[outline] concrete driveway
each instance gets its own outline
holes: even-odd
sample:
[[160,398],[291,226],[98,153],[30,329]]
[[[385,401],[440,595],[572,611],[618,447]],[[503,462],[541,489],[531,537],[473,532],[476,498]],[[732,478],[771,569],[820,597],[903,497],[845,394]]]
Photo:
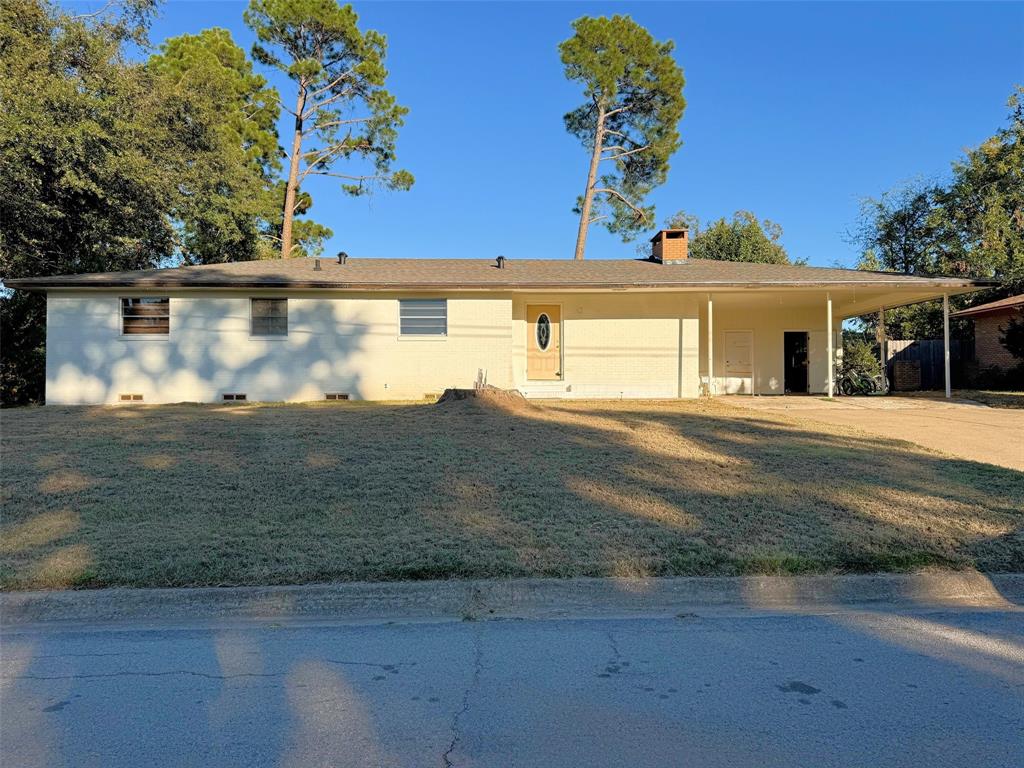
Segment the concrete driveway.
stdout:
[[760,412],[780,412],[792,417],[857,428],[882,437],[913,442],[924,447],[967,460],[989,463],[1017,470],[1024,471],[1024,410],[991,407],[969,400],[951,400],[896,396],[884,397],[837,397],[831,402],[820,396],[788,397],[732,397],[727,400],[732,405]]

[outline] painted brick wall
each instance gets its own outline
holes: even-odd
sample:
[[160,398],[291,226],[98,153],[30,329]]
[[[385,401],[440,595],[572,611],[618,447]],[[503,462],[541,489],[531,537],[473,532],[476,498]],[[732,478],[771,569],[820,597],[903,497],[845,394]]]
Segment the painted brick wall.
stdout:
[[[220,401],[224,393],[244,393],[253,401],[299,401],[323,399],[326,392],[347,392],[354,399],[418,399],[449,387],[471,387],[480,372],[494,385],[507,388],[511,383],[510,347],[512,332],[510,296],[448,296],[448,335],[443,337],[402,337],[399,333],[399,295],[284,293],[171,294],[170,334],[161,338],[121,336],[118,293],[51,293],[48,298],[47,361],[47,404],[90,404],[118,402],[120,393],[141,393],[147,403]],[[289,297],[289,332],[287,338],[271,339],[249,336],[249,298],[256,295]]]
[[[697,397],[699,393],[697,300],[692,294],[584,293],[516,295],[513,304],[514,339],[513,344],[513,375],[517,388],[530,396],[597,398],[658,398]],[[531,382],[526,376],[526,351],[531,332],[526,321],[526,307],[531,304],[558,304],[562,310],[563,380],[555,382]]]

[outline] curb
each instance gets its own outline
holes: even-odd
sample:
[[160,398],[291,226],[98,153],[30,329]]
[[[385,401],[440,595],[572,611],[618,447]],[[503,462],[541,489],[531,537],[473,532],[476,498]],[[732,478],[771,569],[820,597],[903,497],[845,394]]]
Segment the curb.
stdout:
[[353,583],[295,586],[10,592],[0,595],[0,615],[4,627],[53,622],[87,623],[161,621],[326,619],[355,621],[599,617],[676,615],[688,609],[703,608],[767,611],[824,612],[857,607],[935,609],[943,608],[1017,610],[1024,606],[1024,574],[986,574],[966,571],[873,575],[536,579]]

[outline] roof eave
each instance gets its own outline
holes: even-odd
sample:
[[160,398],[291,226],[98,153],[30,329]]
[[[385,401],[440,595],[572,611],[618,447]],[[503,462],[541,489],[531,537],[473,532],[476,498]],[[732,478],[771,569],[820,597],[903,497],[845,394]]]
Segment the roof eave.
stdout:
[[779,287],[798,288],[902,287],[918,289],[931,288],[947,288],[977,290],[998,285],[995,281],[929,279],[925,282],[920,280],[808,281],[783,280],[769,281],[658,281],[606,282],[599,281],[478,283],[460,281],[432,282],[374,282],[346,283],[314,281],[278,280],[193,280],[185,281],[163,280],[91,280],[87,282],[78,281],[25,278],[5,281],[6,287],[28,291],[45,291],[51,289],[215,289],[264,289],[381,290],[564,290],[590,289],[625,290],[632,289],[677,289],[730,288],[750,289]]

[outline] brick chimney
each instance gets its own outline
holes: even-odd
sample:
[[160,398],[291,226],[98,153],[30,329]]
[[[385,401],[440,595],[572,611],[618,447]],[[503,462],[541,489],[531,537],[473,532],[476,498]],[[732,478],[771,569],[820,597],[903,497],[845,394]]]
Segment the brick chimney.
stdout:
[[651,259],[664,264],[679,263],[688,259],[688,229],[669,229],[660,231],[651,239],[652,247]]

